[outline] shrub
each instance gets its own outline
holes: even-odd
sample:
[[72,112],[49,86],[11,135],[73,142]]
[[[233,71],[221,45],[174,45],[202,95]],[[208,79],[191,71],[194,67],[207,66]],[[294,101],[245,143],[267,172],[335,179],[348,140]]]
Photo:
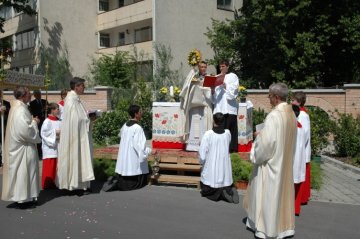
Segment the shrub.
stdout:
[[241,180],[245,181],[249,181],[252,170],[252,164],[248,161],[242,160],[239,155],[240,154],[234,153],[230,155],[232,156],[231,157],[232,171],[233,181],[236,182]]
[[312,156],[320,154],[321,150],[327,146],[328,144],[328,139],[330,134],[335,126],[333,121],[332,121],[327,113],[320,108],[318,107],[308,107],[308,112],[310,117],[311,131],[311,144]]
[[359,154],[353,158],[353,163],[358,166],[360,166],[360,154]]
[[94,159],[94,165],[93,163],[94,168],[94,172],[96,180],[102,181],[106,181],[109,176],[114,176],[115,174],[116,160],[108,159]]
[[129,119],[128,114],[126,111],[122,111],[116,110],[115,111],[107,112],[102,114],[101,117],[96,120],[93,129],[93,138],[95,143],[99,145],[109,145],[118,144],[120,140],[118,135],[123,124]]
[[253,130],[257,129],[256,128],[256,125],[260,124],[264,122],[267,115],[267,113],[262,109],[258,108],[258,110],[254,109],[253,112]]
[[350,156],[355,157],[356,155],[360,155],[360,118],[355,118],[350,114],[340,114],[340,117],[337,122],[334,132],[334,144],[338,155],[344,157]]

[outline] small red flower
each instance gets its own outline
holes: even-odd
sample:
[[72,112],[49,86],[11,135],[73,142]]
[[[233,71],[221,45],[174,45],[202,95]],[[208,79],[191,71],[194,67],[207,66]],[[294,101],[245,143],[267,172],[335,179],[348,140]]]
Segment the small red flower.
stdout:
[[164,120],[160,123],[165,124],[166,124],[167,120]]
[[178,118],[178,114],[174,114],[174,118]]
[[244,119],[245,116],[244,115],[240,115],[239,118],[240,119]]
[[157,118],[161,117],[160,116],[160,114],[156,113],[155,116]]

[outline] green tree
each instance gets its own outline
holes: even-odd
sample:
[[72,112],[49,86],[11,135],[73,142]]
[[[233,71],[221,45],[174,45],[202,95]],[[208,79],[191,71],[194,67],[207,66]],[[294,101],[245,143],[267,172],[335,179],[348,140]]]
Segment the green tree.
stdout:
[[360,64],[360,2],[347,0],[340,1],[324,0],[301,0],[297,1],[275,0],[245,0],[240,14],[236,14],[235,20],[223,22],[214,21],[211,29],[207,33],[210,46],[215,50],[215,59],[223,57],[230,58],[233,62],[235,72],[252,87],[256,87],[260,81],[267,86],[275,81],[286,82],[294,88],[314,87],[319,85],[330,86],[344,82],[353,82],[359,80]]
[[[18,12],[23,12],[26,14],[31,15],[35,15],[36,13],[36,11],[32,8],[31,4],[31,0],[1,0],[0,3],[0,10],[2,10],[7,7],[12,7]],[[0,17],[0,30],[3,34],[4,32],[4,28],[3,30],[5,20],[7,20],[2,17]]]

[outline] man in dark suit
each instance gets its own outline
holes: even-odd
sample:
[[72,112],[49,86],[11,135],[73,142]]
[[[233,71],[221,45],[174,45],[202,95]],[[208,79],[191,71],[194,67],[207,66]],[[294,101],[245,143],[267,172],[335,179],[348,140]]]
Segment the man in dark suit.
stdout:
[[0,127],[0,162],[0,168],[2,165],[2,136],[1,138],[2,131],[4,129],[4,137],[5,137],[7,121],[8,115],[11,107],[9,102],[5,100],[3,100],[3,93],[4,92],[0,91],[0,111],[2,115],[4,118],[4,127],[2,130],[1,126]]
[[[35,99],[30,102],[30,106],[29,109],[32,115],[40,120],[39,125],[38,123],[39,132],[41,131],[41,127],[46,117],[46,112],[48,103],[46,100],[42,99],[41,98],[41,91],[39,90],[34,90],[33,93],[33,95]],[[42,154],[41,143],[37,145],[39,155],[39,159],[42,159]]]

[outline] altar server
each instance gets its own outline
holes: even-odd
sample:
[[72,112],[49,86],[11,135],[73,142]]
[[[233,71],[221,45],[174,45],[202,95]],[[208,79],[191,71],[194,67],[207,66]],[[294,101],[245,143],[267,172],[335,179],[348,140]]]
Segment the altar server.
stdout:
[[146,146],[146,138],[143,129],[139,124],[139,122],[142,116],[142,109],[137,105],[131,105],[128,110],[131,119],[122,126],[119,135],[121,139],[119,147],[119,151],[116,164],[116,170],[118,183],[117,184],[119,190],[126,191],[138,189],[143,187],[147,184],[149,171],[148,167],[147,156],[151,153],[151,149]]
[[[305,151],[307,143],[308,145],[308,140],[306,136],[306,132],[304,128],[301,124],[299,121],[297,124],[297,135],[295,155],[293,165],[293,174],[295,193],[295,215],[300,215],[301,208],[302,192],[302,185],[305,180],[305,174],[306,162],[305,158],[306,150]],[[298,117],[300,113],[300,107],[297,105],[292,105],[293,109],[295,113],[296,117]]]
[[230,152],[238,152],[238,130],[237,123],[238,103],[236,99],[238,95],[239,80],[236,74],[232,73],[228,73],[229,67],[229,63],[226,59],[219,62],[221,74],[225,75],[223,84],[216,87],[213,93],[213,99],[214,107],[213,114],[220,112],[220,113],[224,114],[225,119],[224,124],[225,129],[229,129],[231,135]]
[[244,198],[244,207],[247,212],[247,220],[246,225],[255,232],[255,236],[261,238],[282,238],[294,235],[295,231],[294,198],[293,167],[297,129],[297,121],[291,106],[286,103],[288,93],[288,89],[286,85],[282,83],[271,84],[269,91],[269,99],[271,104],[274,108],[267,116],[264,123],[264,128],[259,132],[254,133],[257,135],[250,153],[250,160],[254,165],[252,175],[250,179],[247,191]]
[[29,90],[25,87],[19,87],[15,89],[14,94],[16,100],[12,102],[11,109],[9,113],[3,158],[4,159],[3,176],[2,200],[9,201],[14,201],[20,204],[19,206],[32,206],[33,202],[36,201],[39,194],[39,175],[38,154],[36,144],[41,142],[38,129],[38,125],[40,121],[38,118],[33,118],[28,108],[27,103],[30,102],[31,96]]
[[239,197],[237,191],[233,185],[232,173],[232,169],[229,151],[229,147],[231,139],[231,135],[229,131],[224,129],[224,115],[221,113],[215,113],[213,117],[214,126],[212,130],[206,131],[201,142],[199,153],[199,161],[202,166],[201,175],[201,194],[202,196],[214,201],[224,200],[233,203],[239,203]]
[[45,189],[55,188],[55,181],[57,165],[58,149],[58,145],[60,133],[60,124],[61,122],[58,117],[60,112],[59,109],[59,105],[55,103],[50,103],[48,106],[48,116],[43,123],[41,130],[42,146],[43,163],[42,168],[42,188]]
[[306,163],[306,167],[305,180],[301,186],[302,196],[301,203],[303,204],[307,204],[310,198],[311,194],[310,168],[311,152],[311,135],[310,118],[304,106],[306,102],[306,95],[303,91],[299,91],[294,93],[293,98],[293,104],[299,105],[300,107],[300,113],[298,117],[298,120],[302,126],[305,132],[307,142],[305,146],[305,155],[304,155]]

